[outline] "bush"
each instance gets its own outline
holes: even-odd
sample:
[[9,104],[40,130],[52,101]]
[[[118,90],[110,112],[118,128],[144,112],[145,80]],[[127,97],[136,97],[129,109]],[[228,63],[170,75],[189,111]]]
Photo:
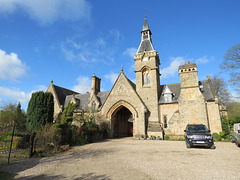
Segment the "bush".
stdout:
[[225,132],[221,131],[220,133],[219,131],[219,135],[222,137],[220,138],[224,138],[225,134],[226,136]]
[[57,149],[61,144],[61,129],[56,127],[49,123],[47,123],[39,132],[37,138],[37,147],[38,147],[42,148],[46,150]]
[[171,138],[167,135],[164,135],[164,140],[169,140]]
[[71,146],[78,145],[83,145],[87,143],[88,142],[84,139],[80,128],[76,126],[72,126],[71,131],[72,131],[71,136],[70,144]]
[[110,123],[106,121],[101,121],[99,125],[99,127],[100,135],[102,139],[106,139],[110,137]]
[[27,134],[25,135],[18,141],[17,146],[18,149],[26,149],[30,147],[30,134]]
[[224,138],[225,140],[230,141],[231,139],[230,140],[230,135],[226,135]]
[[222,138],[221,137],[218,133],[213,133],[213,135],[212,135],[214,140],[217,141],[221,141]]
[[63,145],[69,145],[71,141],[72,135],[72,131],[71,127],[73,126],[66,124],[53,124],[53,126],[57,127],[55,128],[60,128],[61,130],[61,139],[60,144]]

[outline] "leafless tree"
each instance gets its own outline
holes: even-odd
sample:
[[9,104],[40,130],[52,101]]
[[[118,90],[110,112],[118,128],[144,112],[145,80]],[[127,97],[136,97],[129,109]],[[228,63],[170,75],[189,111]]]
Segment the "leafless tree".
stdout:
[[237,45],[232,46],[226,53],[224,57],[224,61],[223,62],[220,66],[223,70],[230,74],[230,83],[234,88],[239,95],[240,91],[239,89],[240,87],[240,44],[235,44]]
[[211,80],[212,80],[213,85],[215,92],[215,93],[218,97],[220,103],[224,104],[228,104],[230,101],[231,97],[227,87],[227,83],[223,80],[225,79],[219,77],[215,75]]

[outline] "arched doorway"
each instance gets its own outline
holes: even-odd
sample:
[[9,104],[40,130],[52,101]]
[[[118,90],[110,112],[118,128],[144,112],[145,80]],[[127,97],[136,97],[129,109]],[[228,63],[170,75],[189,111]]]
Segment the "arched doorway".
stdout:
[[133,136],[133,116],[131,112],[125,107],[124,106],[120,106],[115,112],[112,117],[113,129],[113,137],[124,137]]

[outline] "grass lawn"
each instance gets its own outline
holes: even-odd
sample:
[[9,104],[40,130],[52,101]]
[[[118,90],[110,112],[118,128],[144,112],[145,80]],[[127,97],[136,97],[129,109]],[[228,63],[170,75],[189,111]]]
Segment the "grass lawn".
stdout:
[[10,180],[14,179],[15,174],[13,174],[6,172],[1,172],[0,170],[0,180]]

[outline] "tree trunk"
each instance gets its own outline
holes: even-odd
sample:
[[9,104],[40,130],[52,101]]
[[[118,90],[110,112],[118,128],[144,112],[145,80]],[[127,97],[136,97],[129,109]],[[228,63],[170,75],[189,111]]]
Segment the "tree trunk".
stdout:
[[29,158],[31,158],[33,154],[34,142],[36,133],[34,131],[31,135],[31,140],[30,149]]

